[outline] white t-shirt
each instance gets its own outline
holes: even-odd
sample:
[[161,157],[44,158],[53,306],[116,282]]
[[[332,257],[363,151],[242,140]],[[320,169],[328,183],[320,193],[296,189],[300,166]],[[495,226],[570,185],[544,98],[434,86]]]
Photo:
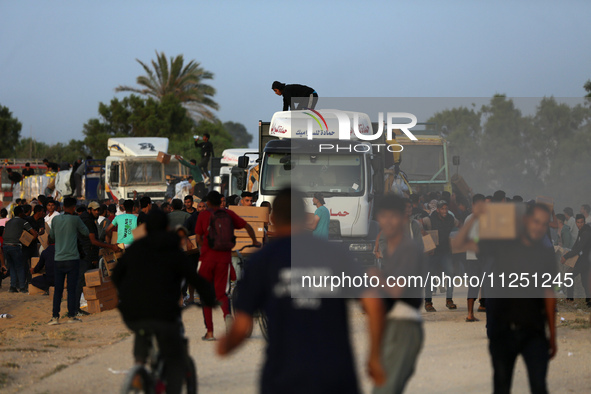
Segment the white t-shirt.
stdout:
[[[468,237],[469,239],[473,241],[477,241],[479,237],[479,219],[475,219],[475,220],[469,232]],[[466,259],[469,260],[477,260],[477,258],[476,253],[470,250],[466,251]],[[471,214],[466,217],[464,223],[466,223],[472,218],[473,214]]]
[[576,221],[574,217],[570,217],[566,222],[566,223],[570,228],[570,232],[572,236],[573,239],[576,240],[578,236],[578,231],[579,231],[576,225]]
[[59,212],[55,211],[54,212],[54,213],[50,215],[47,215],[44,219],[46,224],[50,227],[51,227],[51,223],[53,219],[54,218],[59,215]]

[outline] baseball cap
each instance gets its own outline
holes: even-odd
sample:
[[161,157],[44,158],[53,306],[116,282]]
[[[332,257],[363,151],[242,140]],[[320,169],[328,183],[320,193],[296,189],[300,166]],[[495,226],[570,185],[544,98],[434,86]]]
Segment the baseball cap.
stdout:
[[88,209],[99,209],[100,207],[100,205],[96,202],[93,201],[88,204]]

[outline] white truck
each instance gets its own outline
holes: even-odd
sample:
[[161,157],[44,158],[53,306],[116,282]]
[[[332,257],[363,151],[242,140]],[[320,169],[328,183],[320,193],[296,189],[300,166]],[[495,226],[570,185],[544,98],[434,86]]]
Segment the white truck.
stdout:
[[[386,140],[362,141],[355,136],[354,129],[360,134],[373,135],[373,128],[369,116],[362,113],[334,110],[317,110],[313,111],[287,111],[275,113],[270,123],[269,136],[277,138],[268,140],[262,152],[260,175],[258,204],[263,201],[271,202],[278,191],[285,186],[295,187],[306,195],[305,203],[310,214],[317,208],[312,205],[312,197],[315,192],[322,192],[331,216],[329,231],[329,240],[347,244],[355,259],[362,265],[375,265],[373,249],[378,230],[377,222],[372,220],[374,197],[383,193],[383,174],[385,149],[383,145],[380,153],[376,152],[378,141],[382,143]],[[346,132],[351,134],[350,140],[338,140],[343,125],[339,120],[344,115],[349,119]],[[243,159],[239,165],[244,168],[246,163]]]
[[188,175],[188,170],[177,161],[173,159],[167,164],[160,163],[157,158],[159,152],[168,153],[168,138],[144,137],[129,137],[125,138],[109,138],[108,147],[110,154],[106,159],[105,168],[105,189],[106,197],[115,200],[133,198],[135,190],[140,195],[148,196],[155,200],[164,200],[169,188],[167,176],[178,177]]
[[238,163],[239,158],[243,156],[247,156],[249,161],[248,163],[248,167],[256,166],[259,155],[254,149],[242,148],[235,148],[233,149],[227,149],[222,152],[222,156],[220,162],[220,179],[214,182],[215,189],[219,192],[227,196],[238,194],[238,195],[244,190],[248,172],[247,169],[239,168]]

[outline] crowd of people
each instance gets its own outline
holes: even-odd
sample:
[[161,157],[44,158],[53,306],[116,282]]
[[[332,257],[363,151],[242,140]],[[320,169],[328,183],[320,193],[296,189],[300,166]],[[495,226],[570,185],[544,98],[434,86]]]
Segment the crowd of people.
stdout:
[[[84,272],[97,266],[101,247],[124,253],[112,275],[120,296],[120,311],[128,327],[136,333],[134,355],[138,364],[147,361],[147,333],[156,336],[170,365],[180,365],[183,359],[181,308],[193,304],[195,290],[199,294],[206,330],[203,341],[216,341],[219,355],[229,354],[249,336],[256,313],[263,309],[269,318],[267,359],[262,372],[261,392],[276,392],[287,387],[317,391],[359,392],[348,334],[347,311],[344,298],[319,299],[315,302],[303,302],[280,290],[290,277],[292,247],[317,251],[307,259],[310,265],[337,256],[343,267],[355,265],[349,256],[328,242],[330,217],[323,194],[317,192],[311,200],[316,213],[307,215],[301,196],[288,188],[277,195],[272,206],[265,201],[258,206],[269,206],[276,239],[250,258],[239,289],[232,316],[228,294],[229,284],[236,279],[231,260],[231,249],[218,246],[224,244],[224,229],[246,229],[254,244],[260,246],[250,225],[226,208],[230,205],[255,206],[257,195],[246,191],[239,196],[225,197],[214,191],[199,202],[192,196],[156,204],[146,195],[112,204],[91,201],[87,206],[70,196],[61,203],[41,195],[32,201],[16,200],[11,208],[0,210],[1,255],[3,278],[9,266],[10,292],[26,292],[29,283],[43,290],[55,287],[51,325],[81,321],[86,312],[81,307]],[[576,215],[570,206],[557,215],[549,206],[498,191],[491,195],[473,194],[471,200],[445,191],[402,198],[388,194],[377,203],[375,213],[380,229],[374,252],[380,263],[379,277],[442,272],[450,276],[465,274],[478,276],[493,266],[509,271],[518,266],[552,275],[558,270],[553,245],[569,250],[560,261],[579,256],[576,264],[568,271],[581,278],[589,308],[589,259],[591,251],[591,209],[585,203]],[[548,362],[556,353],[555,303],[554,289],[541,290],[532,298],[504,298],[485,293],[485,289],[469,284],[466,322],[478,321],[474,309],[478,299],[477,311],[486,313],[494,392],[510,392],[515,358],[521,354],[525,360],[532,392],[545,392]],[[394,287],[381,294],[365,288],[356,295],[364,309],[371,343],[367,369],[375,384],[375,393],[402,392],[414,371],[424,340],[421,306],[428,312],[435,312],[431,288]],[[522,234],[515,241],[479,241],[477,220],[486,211],[487,202],[515,202],[527,205]],[[219,306],[224,316],[226,336],[215,338],[211,309]],[[425,254],[421,236],[435,230],[439,243],[433,251]],[[181,253],[181,247],[191,235],[196,235],[198,254]],[[445,307],[454,311],[453,285],[438,290],[446,293]],[[60,316],[61,296],[67,280],[67,314]],[[134,230],[144,223],[148,236],[134,242]],[[23,231],[29,232],[35,240],[26,248],[19,242]],[[42,249],[37,240],[49,230],[48,248]],[[170,369],[170,383],[182,381],[177,368]],[[566,300],[573,301],[573,287],[566,288]],[[31,267],[30,258],[40,256],[37,266]],[[43,275],[32,278],[30,274],[44,271]],[[114,230],[118,240],[110,240]]]

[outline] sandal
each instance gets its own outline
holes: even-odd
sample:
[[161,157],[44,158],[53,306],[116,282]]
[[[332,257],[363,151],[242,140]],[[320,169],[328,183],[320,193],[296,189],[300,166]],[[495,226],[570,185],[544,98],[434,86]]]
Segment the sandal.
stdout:
[[457,305],[453,303],[453,300],[451,299],[447,299],[446,302],[446,307],[451,310],[453,309],[457,309]]
[[204,341],[208,342],[209,341],[215,341],[218,340],[214,337],[207,337],[207,335],[204,335],[201,339]]
[[475,317],[471,318],[470,318],[466,317],[465,321],[468,322],[476,322],[480,320],[476,318]]
[[425,310],[428,312],[436,312],[436,310],[433,306],[433,304],[432,302],[428,302],[426,303],[425,304]]

